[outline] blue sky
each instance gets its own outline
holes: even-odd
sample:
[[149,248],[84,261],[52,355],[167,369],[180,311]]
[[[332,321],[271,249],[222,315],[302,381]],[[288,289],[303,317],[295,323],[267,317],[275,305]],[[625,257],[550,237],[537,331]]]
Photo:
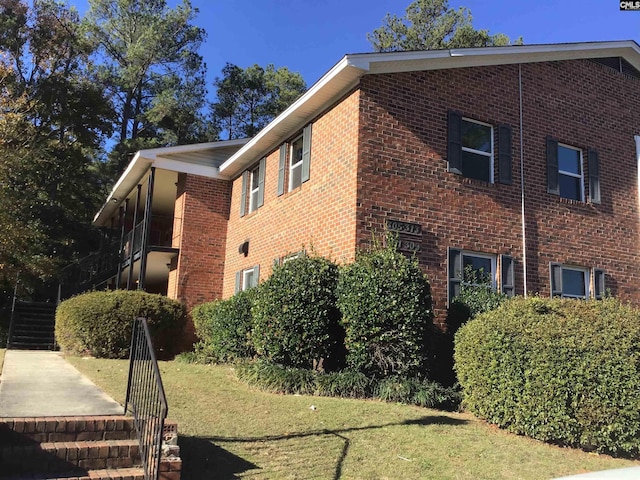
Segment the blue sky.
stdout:
[[[200,10],[195,24],[207,29],[208,39],[201,51],[208,68],[209,87],[227,61],[245,67],[256,63],[263,66],[272,63],[277,67],[285,66],[294,71],[300,72],[309,86],[315,82],[347,53],[356,53],[372,51],[365,35],[380,26],[387,11],[401,16],[411,0],[192,0],[192,5]],[[620,11],[618,0],[511,0],[467,0],[460,2],[450,1],[450,7],[457,8],[464,5],[472,12],[474,28],[487,29],[492,33],[505,33],[513,39],[522,35],[526,44],[613,40],[640,40],[640,12]],[[87,9],[87,0],[67,0],[82,13]],[[168,0],[169,5],[175,5],[177,0]]]

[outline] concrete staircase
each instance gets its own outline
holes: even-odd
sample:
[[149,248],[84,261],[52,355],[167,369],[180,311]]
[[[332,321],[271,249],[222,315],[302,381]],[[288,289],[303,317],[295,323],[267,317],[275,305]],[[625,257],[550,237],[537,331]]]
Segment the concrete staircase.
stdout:
[[16,302],[14,313],[13,322],[8,343],[8,348],[14,349],[35,350],[55,350],[55,338],[54,334],[55,326],[55,316],[56,304],[52,303],[36,302]]
[[[144,472],[140,459],[133,418],[124,416],[88,416],[80,417],[0,418],[0,479],[23,480],[65,479],[70,480],[144,480]],[[177,425],[167,421],[165,425],[165,440],[159,478],[163,480],[180,480],[181,464],[177,442]]]

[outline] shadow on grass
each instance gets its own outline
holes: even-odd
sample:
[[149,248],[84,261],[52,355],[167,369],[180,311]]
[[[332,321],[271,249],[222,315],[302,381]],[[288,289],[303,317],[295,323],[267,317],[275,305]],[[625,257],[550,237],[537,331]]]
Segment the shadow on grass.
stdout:
[[258,466],[239,457],[214,444],[211,440],[204,438],[184,436],[179,436],[179,443],[182,461],[183,465],[182,470],[182,478],[194,480],[214,479],[226,480],[240,478],[238,475],[249,470],[258,469]]
[[216,443],[252,443],[285,441],[295,439],[327,436],[334,437],[342,443],[339,454],[335,461],[332,479],[337,480],[341,478],[344,461],[347,457],[350,445],[350,440],[345,434],[358,431],[379,429],[393,426],[430,425],[446,425],[455,426],[467,424],[467,420],[453,418],[446,416],[428,416],[399,422],[331,430],[324,429],[278,435],[270,435],[259,437],[179,437],[179,441],[183,463],[183,477],[194,480],[213,478],[225,480],[239,478],[237,475],[260,467],[235,455],[216,445]]

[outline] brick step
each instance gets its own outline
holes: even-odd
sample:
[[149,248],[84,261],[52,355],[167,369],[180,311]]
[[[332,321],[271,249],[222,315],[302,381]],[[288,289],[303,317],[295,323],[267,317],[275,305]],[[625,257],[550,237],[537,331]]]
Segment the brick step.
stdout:
[[2,458],[2,473],[14,475],[45,472],[49,474],[59,472],[84,472],[89,470],[113,468],[141,467],[138,440],[122,440],[81,441],[71,442],[49,442],[25,444],[7,445],[0,447],[0,458]]
[[[119,468],[117,469],[101,469],[82,472],[68,472],[53,474],[34,474],[5,477],[9,480],[144,480],[144,470],[141,468]],[[0,478],[4,478],[0,473]]]
[[132,417],[114,415],[114,416],[41,417],[33,418],[0,418],[0,445],[7,444],[38,442],[64,442],[83,441],[136,439],[136,434]]

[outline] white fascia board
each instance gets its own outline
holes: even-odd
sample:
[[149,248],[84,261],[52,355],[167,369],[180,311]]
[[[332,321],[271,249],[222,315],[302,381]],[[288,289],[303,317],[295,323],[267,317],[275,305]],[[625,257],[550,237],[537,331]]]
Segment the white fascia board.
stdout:
[[217,167],[213,167],[185,162],[179,160],[163,158],[164,157],[157,157],[153,162],[152,166],[161,169],[181,173],[192,174],[210,178],[222,178]]
[[366,64],[353,64],[349,56],[345,56],[298,99],[264,128],[243,147],[220,166],[220,173],[227,178],[234,178],[244,169],[274,148],[324,109],[330,106],[341,95],[357,84],[358,79],[366,72]]
[[93,220],[93,225],[101,226],[102,221],[110,217],[113,212],[124,200],[139,181],[146,173],[153,160],[144,156],[138,151],[124,172],[119,178],[113,187],[105,202],[95,216]]

